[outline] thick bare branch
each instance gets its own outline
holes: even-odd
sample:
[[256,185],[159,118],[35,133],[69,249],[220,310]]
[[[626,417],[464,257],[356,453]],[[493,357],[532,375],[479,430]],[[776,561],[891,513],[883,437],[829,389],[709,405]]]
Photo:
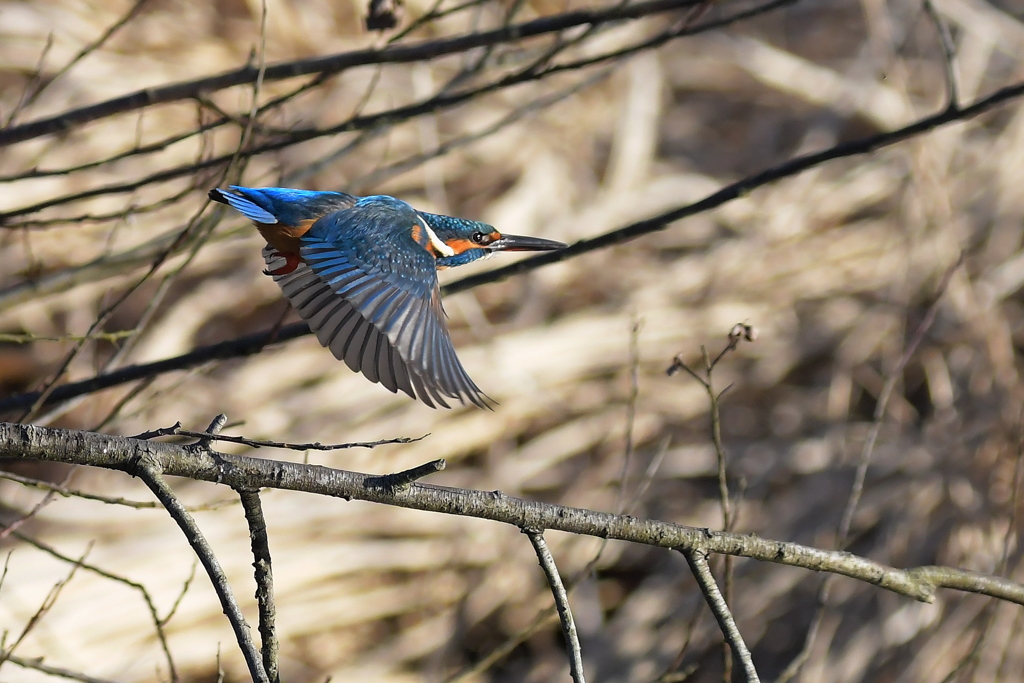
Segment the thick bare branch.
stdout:
[[246,488],[276,488],[381,503],[413,509],[480,518],[538,530],[548,529],[689,551],[732,555],[847,576],[920,601],[931,602],[937,589],[945,587],[983,594],[1024,605],[1024,585],[1004,578],[949,567],[940,572],[932,568],[898,569],[845,552],[825,550],[747,535],[702,529],[653,520],[525,500],[500,493],[414,483],[394,491],[372,483],[378,476],[310,465],[218,453],[199,448],[85,432],[0,422],[0,458],[20,458],[87,465],[136,473],[143,462],[167,474]]

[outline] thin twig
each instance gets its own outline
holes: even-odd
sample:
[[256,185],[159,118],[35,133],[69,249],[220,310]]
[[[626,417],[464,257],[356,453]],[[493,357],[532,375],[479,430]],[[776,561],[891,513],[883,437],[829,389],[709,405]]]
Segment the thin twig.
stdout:
[[30,78],[13,109],[3,126],[5,128],[9,127],[18,115],[34,96],[38,84],[42,82],[42,72],[47,58],[54,43],[54,34],[51,30],[48,34],[42,51]]
[[[877,399],[872,424],[864,441],[846,505],[835,538],[835,548],[842,550],[846,545],[852,523],[863,489],[867,471],[873,456],[873,450],[882,426],[890,398],[905,368],[933,323],[940,303],[956,270],[963,262],[965,255],[962,251],[957,261],[947,269],[936,290],[933,300],[894,368],[888,374]],[[786,683],[794,677],[809,658],[823,619],[830,593],[833,577],[829,575],[821,579],[815,598],[815,611],[807,630],[802,648],[777,678],[775,683]]]
[[77,565],[83,569],[110,580],[126,585],[139,592],[154,624],[156,635],[167,663],[171,681],[179,680],[177,671],[164,628],[171,618],[173,611],[164,618],[160,617],[154,600],[144,585],[120,575],[115,574],[83,560],[73,558],[59,551],[55,548],[37,539],[16,531],[16,538],[61,561]]
[[956,50],[948,23],[938,12],[934,6],[932,0],[924,0],[923,6],[926,14],[935,27],[943,54],[947,94],[947,111],[955,112],[959,110],[959,81],[956,69]]
[[107,426],[115,420],[130,402],[146,392],[156,380],[155,376],[143,380],[132,387],[120,397],[114,405],[100,421],[94,426],[93,431],[104,431]]
[[[51,490],[47,492],[39,502],[30,510],[9,524],[4,524],[2,529],[0,529],[0,541],[2,541],[15,532],[23,525],[37,514],[40,510],[48,505],[52,502],[55,492]],[[65,479],[65,483],[70,476],[70,472]]]
[[630,391],[626,406],[625,427],[625,445],[622,466],[620,471],[618,497],[615,509],[620,514],[625,511],[627,500],[627,480],[634,451],[634,433],[638,399],[639,399],[639,365],[640,361],[638,339],[642,322],[634,317],[631,328],[629,346],[629,365]]
[[709,607],[717,620],[725,638],[729,643],[735,658],[743,670],[748,683],[759,683],[759,678],[750,653],[709,567],[706,556],[699,551],[684,551],[683,553],[693,573]]
[[[730,352],[737,348],[741,340],[754,341],[757,337],[757,329],[744,322],[733,325],[727,337],[727,344],[712,360],[705,346],[701,346],[704,375],[700,375],[686,364],[681,355],[677,355],[672,364],[665,372],[670,376],[683,369],[701,384],[708,396],[710,404],[710,426],[716,456],[719,499],[723,520],[723,530],[729,532],[734,530],[735,522],[728,482],[727,457],[721,433],[720,399],[725,390],[718,392],[713,385],[713,371],[720,361]],[[733,578],[733,557],[724,556],[724,599],[726,607],[731,601]],[[727,637],[723,642],[723,682],[731,681],[733,656],[730,652],[730,642]]]
[[379,487],[392,492],[397,492],[407,487],[414,482],[428,475],[444,470],[447,462],[443,459],[437,459],[409,469],[395,473],[372,477],[367,480],[366,485],[372,487]]
[[35,658],[21,657],[16,655],[0,653],[0,657],[4,657],[13,664],[28,669],[38,671],[47,675],[65,679],[79,681],[82,683],[117,683],[108,679],[102,679],[87,675],[83,673],[69,669],[45,664],[43,658]]
[[675,681],[684,680],[689,674],[687,669],[677,671],[682,664],[700,619],[704,612],[701,608],[702,602],[697,602],[696,607],[690,617],[684,630],[685,636],[682,644],[676,657],[663,674],[657,679],[656,683],[667,683],[670,681]]
[[28,635],[41,621],[54,605],[63,589],[71,580],[77,572],[85,558],[91,550],[92,546],[91,541],[77,561],[73,561],[71,569],[65,578],[60,580],[52,587],[39,606],[26,623],[12,644],[0,651],[0,667],[9,660],[17,648]]
[[279,643],[277,638],[275,622],[276,616],[272,563],[266,526],[258,490],[236,489],[241,501],[248,525],[254,562],[256,589],[255,595],[259,612],[259,630],[261,637],[261,654],[267,676],[271,683],[279,683],[278,660]]
[[[46,88],[68,72],[83,59],[106,43],[108,39],[133,19],[148,0],[136,0],[135,4],[96,39],[83,48],[61,68],[38,87],[31,87],[19,103],[6,122],[5,127],[10,127],[19,112],[36,101]],[[31,86],[42,81],[37,70],[36,78]],[[42,67],[42,59],[39,65],[39,71]]]
[[[9,565],[12,553],[12,551],[8,551],[7,555],[5,556],[3,569],[0,573],[0,590],[2,590],[3,585],[7,577],[9,569]],[[1,637],[0,641],[2,641]]]
[[55,336],[39,335],[28,333],[0,333],[0,343],[6,343],[25,344],[46,341],[50,342],[87,341],[95,341],[100,340],[114,342],[136,334],[136,330],[121,330],[123,331],[103,332],[96,333],[89,336],[71,335],[72,334]]
[[162,624],[166,625],[173,618],[185,597],[195,577],[199,561],[198,558],[195,558],[189,575],[183,583],[182,588],[167,614],[162,620]]
[[581,649],[578,635],[570,608],[566,591],[553,558],[547,545],[542,532],[523,528],[523,533],[527,535],[537,555],[539,563],[544,573],[553,596],[564,636],[571,677],[574,683],[585,683]]
[[[1017,536],[1020,489],[1024,459],[1024,434],[1020,420],[1023,416],[1019,415],[1015,431],[1015,459],[1011,498],[1008,505],[1009,516],[1007,528],[1003,538],[1003,550],[995,572],[1000,575],[1006,575],[1011,551],[1017,547],[1014,540]],[[999,601],[990,600],[982,612],[982,625],[971,647],[954,668],[939,683],[951,683],[957,680],[963,680],[961,674],[970,666],[977,667],[983,645],[995,623]],[[976,680],[978,672],[974,671],[972,674]],[[1019,613],[1015,621],[1019,621],[1021,617]],[[1003,680],[1001,677],[994,680]],[[1012,647],[1008,642],[1007,647]]]
[[152,463],[141,459],[132,470],[150,488],[185,534],[186,538],[207,571],[225,614],[228,618],[253,680],[259,683],[270,683],[265,668],[252,640],[249,628],[235,598],[219,561],[195,522],[177,497],[163,479],[160,469]]
[[515,649],[533,635],[557,619],[557,611],[553,605],[540,611],[532,623],[494,649],[485,656],[465,669],[445,679],[442,683],[466,683],[479,680],[482,674],[511,654]]
[[846,544],[852,523],[862,492],[867,470],[872,460],[874,447],[881,430],[892,394],[902,377],[903,371],[934,322],[940,304],[954,274],[964,260],[965,254],[961,252],[956,261],[948,267],[938,285],[932,301],[894,368],[889,373],[878,396],[873,416],[873,421],[863,444],[850,494],[836,536],[836,547],[842,549]]
[[[474,132],[464,134],[438,144],[435,149],[413,155],[379,168],[368,174],[354,180],[349,188],[350,192],[357,194],[364,188],[378,187],[384,182],[434,159],[441,157],[455,150],[486,138],[507,128],[531,114],[562,101],[579,92],[608,78],[614,71],[614,67],[609,67],[581,81],[549,95],[531,99],[522,106],[514,109],[493,124]],[[346,145],[342,150],[334,152],[317,162],[313,170],[322,170],[327,163],[334,160],[344,152],[350,151],[350,145]],[[301,171],[288,176],[288,180],[307,177],[312,174],[306,168]]]
[[[305,443],[294,443],[257,440],[239,436],[219,435],[206,432],[199,432],[181,429],[175,429],[172,435],[191,437],[211,441],[220,441],[241,444],[256,448],[267,447],[299,451],[312,450],[325,451],[342,450],[356,448],[375,448],[382,445],[415,443],[426,438],[431,434],[425,434],[419,437],[399,437],[368,442],[354,442],[335,444],[323,444],[319,442]],[[166,436],[169,434],[157,434],[153,436]]]

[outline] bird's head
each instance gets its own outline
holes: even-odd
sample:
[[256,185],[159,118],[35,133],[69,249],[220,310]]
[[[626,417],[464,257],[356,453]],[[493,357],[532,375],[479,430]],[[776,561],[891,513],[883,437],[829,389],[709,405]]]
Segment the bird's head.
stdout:
[[502,234],[489,224],[446,216],[419,212],[420,216],[440,244],[434,246],[437,256],[437,265],[438,269],[458,266],[486,257],[498,251],[551,251],[564,248],[568,245],[561,242],[540,238],[506,234]]

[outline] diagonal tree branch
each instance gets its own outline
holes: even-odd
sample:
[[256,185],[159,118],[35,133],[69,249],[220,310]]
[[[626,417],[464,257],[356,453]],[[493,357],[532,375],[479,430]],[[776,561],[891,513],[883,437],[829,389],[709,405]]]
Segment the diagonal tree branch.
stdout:
[[[547,66],[533,63],[520,70],[483,84],[453,92],[443,92],[414,103],[367,115],[355,115],[340,123],[323,128],[295,128],[264,142],[248,146],[244,151],[245,157],[281,150],[303,142],[339,134],[376,129],[473,101],[481,96],[533,81],[539,81],[566,71],[573,71],[615,60],[643,51],[657,48],[674,39],[705,33],[793,4],[798,0],[769,0],[761,5],[695,26],[676,26],[628,47],[598,54],[575,61]],[[11,228],[17,225],[9,219],[48,208],[104,195],[132,192],[148,185],[194,175],[199,171],[218,168],[236,160],[239,150],[229,153],[210,157],[197,162],[175,166],[130,181],[88,189],[20,207],[0,214],[0,226]]]
[[[486,31],[408,45],[395,45],[380,49],[364,49],[304,60],[288,61],[267,66],[263,74],[264,82],[283,80],[311,74],[336,74],[351,68],[369,65],[424,61],[485,46],[521,41],[526,38],[559,32],[578,26],[593,25],[653,15],[687,8],[699,4],[701,0],[650,0],[630,5],[620,4],[606,10],[579,10]],[[134,111],[156,105],[183,100],[256,81],[260,69],[252,64],[241,68],[216,75],[155,88],[144,89],[113,99],[61,113],[57,115],[0,130],[0,147],[46,135],[65,132],[79,125],[117,114]]]
[[[758,188],[837,159],[862,155],[898,143],[947,124],[959,122],[977,116],[1024,95],[1024,81],[1001,89],[956,111],[947,110],[918,120],[898,129],[842,143],[821,151],[795,157],[785,162],[730,184],[696,202],[680,206],[589,239],[580,240],[564,250],[542,254],[482,273],[460,279],[442,288],[445,295],[466,291],[481,285],[496,282],[558,262],[667,229],[674,222],[721,206]],[[113,372],[57,387],[48,396],[47,403],[61,401],[133,381],[168,372],[192,368],[207,362],[248,356],[260,352],[269,344],[285,342],[311,333],[305,323],[295,323],[276,330],[265,331],[198,348],[186,354],[150,363],[128,366]],[[38,400],[39,392],[29,392],[0,399],[0,412],[22,409]]]
[[66,74],[83,59],[101,47],[116,33],[126,25],[137,15],[148,0],[136,0],[132,7],[97,38],[84,47],[69,61],[55,73],[47,77],[45,81],[33,83],[6,121],[6,127],[10,127],[20,112],[36,101],[43,92],[57,80]]

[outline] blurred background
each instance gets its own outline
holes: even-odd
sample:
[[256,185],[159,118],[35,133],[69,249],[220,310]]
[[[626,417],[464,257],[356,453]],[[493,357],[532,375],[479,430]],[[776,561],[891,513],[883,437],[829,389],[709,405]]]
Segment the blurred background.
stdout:
[[[713,374],[722,398],[722,425],[737,531],[831,548],[881,390],[962,250],[966,253],[890,400],[851,532],[850,550],[895,567],[946,564],[1021,578],[1015,476],[1020,453],[1024,184],[1024,116],[1012,99],[1001,108],[865,156],[831,161],[643,237],[444,299],[459,357],[497,409],[433,410],[355,375],[308,336],[238,359],[214,362],[2,418],[128,435],[175,424],[201,431],[218,412],[228,414],[228,433],[288,442],[341,442],[430,435],[414,444],[327,453],[219,446],[228,451],[383,474],[444,457],[449,467],[429,481],[721,529],[722,513],[706,392],[692,377],[664,374],[676,353],[697,368],[702,346],[717,354],[735,323],[755,325],[760,336],[724,358]],[[207,90],[185,100],[117,114],[2,148],[0,168],[0,399],[170,356],[298,320],[263,269],[260,236],[244,219],[206,201],[208,189],[231,182],[393,194],[424,210],[487,221],[503,231],[576,242],[683,205],[794,156],[904,125],[946,107],[948,76],[937,25],[950,30],[962,103],[1024,79],[1024,7],[1016,0],[935,0],[938,25],[919,2],[837,0],[764,4],[728,0],[418,61]],[[493,523],[275,491],[263,495],[274,562],[282,675],[287,681],[566,681],[561,635],[536,558],[520,531]],[[13,126],[139,90],[239,68],[453,36],[598,6],[572,0],[405,0],[396,29],[368,33],[363,3],[317,0],[0,1],[0,121]],[[206,577],[167,513],[57,495],[3,538],[0,626],[16,656],[106,680],[155,681],[173,677],[145,596],[160,617],[177,677],[190,681],[245,680],[245,668]],[[681,555],[551,532],[548,540],[567,580],[591,681],[722,681],[721,639]],[[948,591],[924,605],[842,578],[833,587],[798,681],[1015,681],[1024,679],[1021,608]],[[774,680],[803,648],[821,578],[806,571],[737,560],[732,590],[733,609],[764,680]],[[252,624],[256,616],[247,528],[230,490],[174,480],[215,549]],[[120,473],[17,464],[9,472],[105,496],[150,502],[148,490]],[[10,525],[44,502],[45,490],[0,479],[0,519]],[[441,274],[446,282],[510,262],[508,256]],[[5,663],[4,680],[49,680],[41,671]],[[503,88],[501,79],[559,64],[561,71]],[[759,7],[765,11],[692,35],[672,36]],[[455,106],[430,104],[452,93],[471,93]],[[32,619],[57,584],[63,586],[45,615]]]

